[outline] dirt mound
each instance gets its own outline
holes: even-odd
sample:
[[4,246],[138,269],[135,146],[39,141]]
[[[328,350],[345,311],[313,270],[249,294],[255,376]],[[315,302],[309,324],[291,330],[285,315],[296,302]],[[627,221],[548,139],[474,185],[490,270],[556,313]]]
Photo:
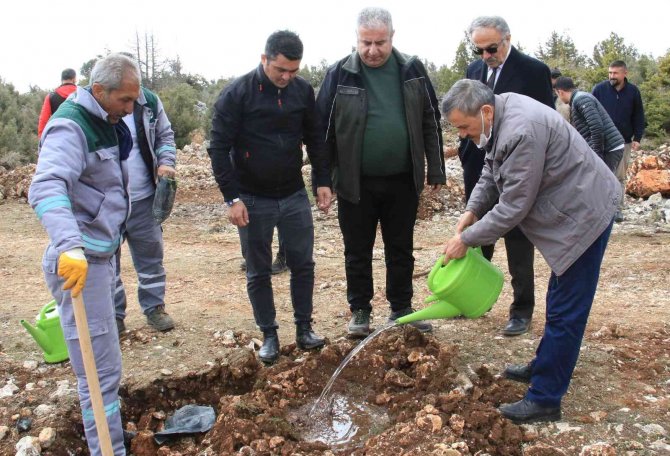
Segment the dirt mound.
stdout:
[[36,164],[29,164],[8,171],[1,167],[0,168],[0,200],[8,198],[27,198],[31,180],[36,168]]
[[[333,372],[357,342],[342,338],[328,345],[319,353],[302,352],[293,343],[283,347],[281,359],[271,367],[261,368],[251,351],[245,348],[234,348],[225,359],[203,373],[194,372],[181,379],[160,380],[143,390],[126,389],[122,391],[124,416],[129,421],[128,430],[138,434],[132,441],[133,454],[140,456],[160,454],[209,454],[213,455],[244,454],[318,455],[325,454],[447,454],[455,449],[460,454],[472,454],[481,451],[492,454],[521,454],[522,432],[520,428],[503,419],[495,408],[499,403],[518,399],[514,387],[491,375],[485,365],[468,376],[457,371],[452,362],[458,355],[457,346],[442,344],[410,327],[384,333],[363,349],[341,373],[334,385],[332,396],[348,402],[348,427],[336,443],[328,439],[330,427],[344,424],[326,413],[309,416],[309,411]],[[161,448],[153,441],[153,434],[163,429],[166,412],[189,403],[208,404],[218,408],[216,425],[206,434],[178,439]],[[236,332],[235,339],[242,346],[254,342],[247,336]],[[374,409],[373,418],[366,421],[364,415]]]

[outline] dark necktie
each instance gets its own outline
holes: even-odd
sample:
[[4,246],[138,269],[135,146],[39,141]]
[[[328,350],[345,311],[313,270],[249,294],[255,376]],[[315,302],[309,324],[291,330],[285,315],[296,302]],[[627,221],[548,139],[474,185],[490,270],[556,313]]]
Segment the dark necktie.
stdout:
[[499,68],[495,67],[492,70],[491,74],[487,81],[487,86],[492,90],[494,89],[496,76],[497,70]]

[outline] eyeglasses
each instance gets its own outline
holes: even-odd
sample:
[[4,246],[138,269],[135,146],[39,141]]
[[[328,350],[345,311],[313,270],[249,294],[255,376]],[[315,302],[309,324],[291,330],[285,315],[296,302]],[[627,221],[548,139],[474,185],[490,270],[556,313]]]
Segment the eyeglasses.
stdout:
[[495,54],[497,53],[499,48],[505,40],[505,38],[503,38],[499,43],[489,46],[485,48],[480,48],[473,45],[472,51],[477,55],[481,55],[485,52],[489,53],[490,54]]

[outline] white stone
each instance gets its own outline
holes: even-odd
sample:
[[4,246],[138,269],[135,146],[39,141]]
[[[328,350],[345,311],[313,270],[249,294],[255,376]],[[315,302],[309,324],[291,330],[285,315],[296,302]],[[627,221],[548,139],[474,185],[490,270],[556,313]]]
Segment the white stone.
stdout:
[[41,387],[42,388],[46,387],[48,384],[48,382],[44,380],[41,380],[37,382],[37,386]]
[[654,207],[658,207],[663,205],[663,199],[661,194],[659,193],[655,193],[648,198],[646,202],[651,206]]
[[160,372],[163,376],[168,376],[172,375],[172,371],[168,369],[161,369]]
[[49,405],[45,404],[41,404],[35,408],[33,412],[37,417],[41,417],[46,416],[51,414],[53,410],[53,407]]
[[5,425],[1,426],[0,427],[0,440],[3,440],[6,435],[8,434],[9,430],[8,426],[3,426]]
[[23,368],[29,370],[35,370],[38,366],[38,362],[34,360],[25,360],[23,364]]
[[569,423],[565,422],[556,422],[555,425],[557,429],[559,434],[573,431],[577,432],[581,431],[582,428],[578,426],[572,427]]
[[643,426],[638,424],[636,424],[636,426],[641,428],[644,432],[648,434],[659,435],[666,435],[667,431],[661,426],[657,424],[653,423],[652,424],[648,424]]
[[48,448],[52,445],[56,438],[56,432],[52,427],[43,428],[39,435],[38,439],[40,444],[42,448]]
[[670,452],[670,445],[666,443],[661,439],[658,440],[650,444],[650,448],[657,451],[662,452]]
[[35,389],[35,383],[30,382],[32,383],[26,383],[25,390],[27,391],[31,391]]
[[0,399],[5,397],[9,397],[19,390],[19,389],[15,384],[10,381],[4,387],[0,388]]
[[17,452],[15,456],[39,456],[41,453],[41,449],[40,444],[38,438],[31,436],[25,436],[16,444],[15,448]]
[[68,380],[61,380],[56,382],[57,386],[57,390],[51,394],[51,398],[61,397],[66,396],[73,394],[75,390],[71,388]]

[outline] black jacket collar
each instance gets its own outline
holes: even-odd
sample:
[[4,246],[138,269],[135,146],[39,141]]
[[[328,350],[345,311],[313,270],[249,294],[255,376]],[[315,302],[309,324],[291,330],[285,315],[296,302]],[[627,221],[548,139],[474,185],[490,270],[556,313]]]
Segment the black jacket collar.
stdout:
[[292,84],[283,89],[277,88],[267,76],[264,71],[262,63],[258,65],[256,72],[256,78],[258,82],[258,90],[265,93],[272,94],[278,94],[280,90],[285,90]]

